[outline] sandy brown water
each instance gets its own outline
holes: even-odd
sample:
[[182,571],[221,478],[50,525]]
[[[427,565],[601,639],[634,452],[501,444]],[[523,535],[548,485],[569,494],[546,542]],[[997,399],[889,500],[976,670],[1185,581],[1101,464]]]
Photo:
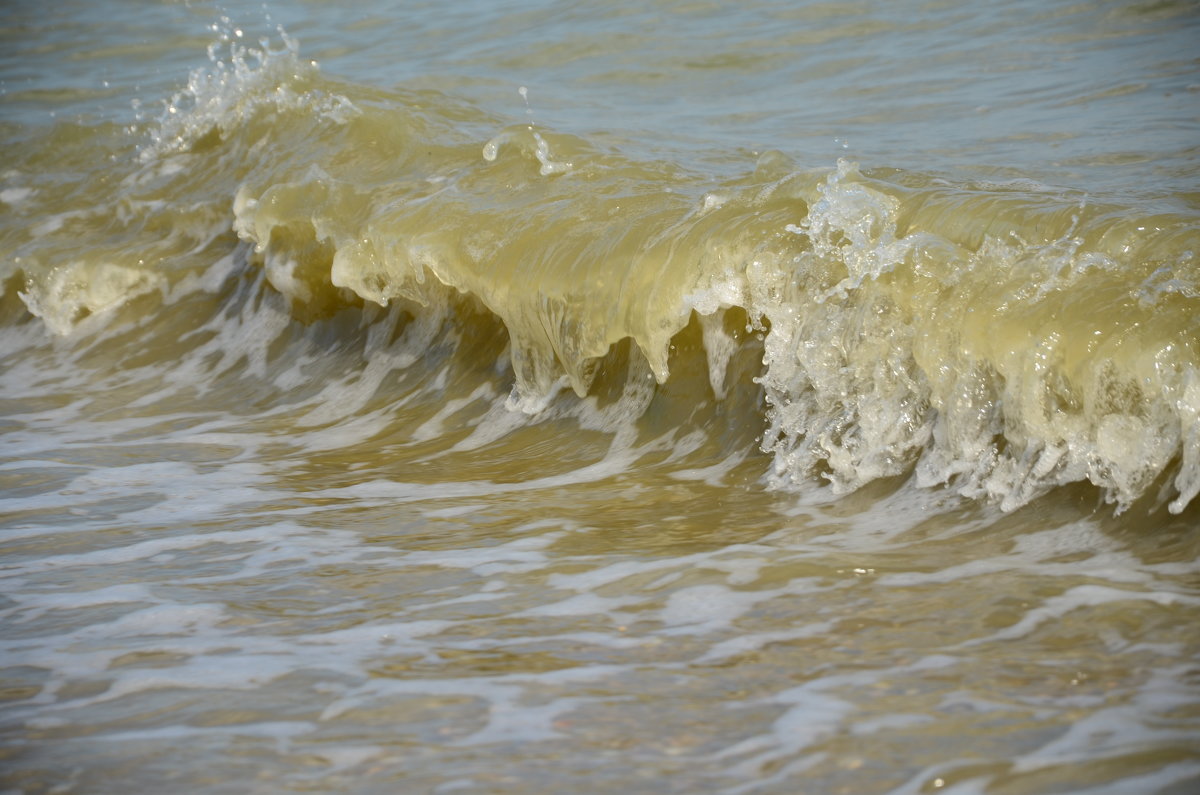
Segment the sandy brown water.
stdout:
[[0,790],[7,792],[269,792],[1188,793],[1200,785],[1200,507],[1200,227],[1197,223],[1197,17],[1189,4],[824,5],[655,3],[361,6],[286,3],[268,9],[114,3],[46,9],[16,2],[0,12],[0,210]]

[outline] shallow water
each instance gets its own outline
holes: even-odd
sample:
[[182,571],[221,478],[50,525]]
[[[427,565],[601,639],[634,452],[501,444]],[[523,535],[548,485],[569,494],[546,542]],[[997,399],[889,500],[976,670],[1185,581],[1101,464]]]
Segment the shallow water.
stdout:
[[10,2],[0,13],[0,286],[0,780],[9,792],[725,792],[1186,793],[1200,785],[1200,501],[1200,194],[1196,192],[1200,138],[1200,18],[1190,3],[1048,4],[533,3],[221,5]]

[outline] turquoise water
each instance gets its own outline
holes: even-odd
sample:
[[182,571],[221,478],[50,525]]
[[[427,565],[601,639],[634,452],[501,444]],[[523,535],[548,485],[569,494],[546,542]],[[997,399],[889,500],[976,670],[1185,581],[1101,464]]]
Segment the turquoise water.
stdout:
[[258,792],[1187,793],[1200,783],[1200,502],[1200,49],[1200,14],[1193,3],[246,3],[134,3],[7,3],[0,12],[0,786],[4,792]]

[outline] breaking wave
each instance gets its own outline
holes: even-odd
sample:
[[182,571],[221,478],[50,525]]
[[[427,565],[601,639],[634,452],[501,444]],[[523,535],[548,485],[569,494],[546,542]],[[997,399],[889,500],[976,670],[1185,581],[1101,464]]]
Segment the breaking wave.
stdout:
[[[812,168],[775,151],[756,153],[732,174],[717,176],[670,156],[638,159],[579,135],[499,118],[445,92],[386,90],[330,80],[281,32],[283,47],[250,48],[226,33],[159,118],[143,121],[132,141],[120,128],[59,125],[46,150],[97,163],[71,192],[45,190],[14,169],[3,175],[11,256],[3,276],[3,321],[13,328],[36,316],[68,345],[103,334],[105,345],[122,345],[119,329],[159,313],[180,340],[206,328],[205,356],[255,363],[261,377],[297,328],[339,329],[330,319],[353,313],[383,338],[406,334],[406,354],[386,367],[408,367],[438,345],[504,373],[512,391],[474,432],[499,436],[516,421],[504,412],[537,416],[553,403],[617,391],[623,416],[644,414],[656,386],[688,378],[694,403],[726,401],[758,438],[747,442],[769,455],[766,480],[784,490],[828,482],[838,494],[896,475],[1014,509],[1060,485],[1090,481],[1120,510],[1156,491],[1178,513],[1200,492],[1200,235],[1194,211],[1166,200],[1156,206],[1023,180],[962,182],[905,165],[865,168],[845,160]],[[288,309],[283,322],[245,323],[263,300],[222,286],[261,276]],[[405,401],[401,385],[363,374],[364,398]],[[505,335],[501,361],[492,347],[462,340]],[[196,295],[211,296],[203,315],[182,309]],[[220,368],[180,371],[201,380]],[[338,406],[312,416],[345,417]]]

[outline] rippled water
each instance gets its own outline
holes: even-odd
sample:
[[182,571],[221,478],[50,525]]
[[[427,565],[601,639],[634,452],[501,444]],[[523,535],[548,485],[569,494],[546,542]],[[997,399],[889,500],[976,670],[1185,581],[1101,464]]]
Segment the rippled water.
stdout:
[[113,3],[6,4],[0,12],[0,773],[4,792],[257,792],[1190,793],[1200,785],[1200,192],[1200,17],[1192,3],[582,3]]

